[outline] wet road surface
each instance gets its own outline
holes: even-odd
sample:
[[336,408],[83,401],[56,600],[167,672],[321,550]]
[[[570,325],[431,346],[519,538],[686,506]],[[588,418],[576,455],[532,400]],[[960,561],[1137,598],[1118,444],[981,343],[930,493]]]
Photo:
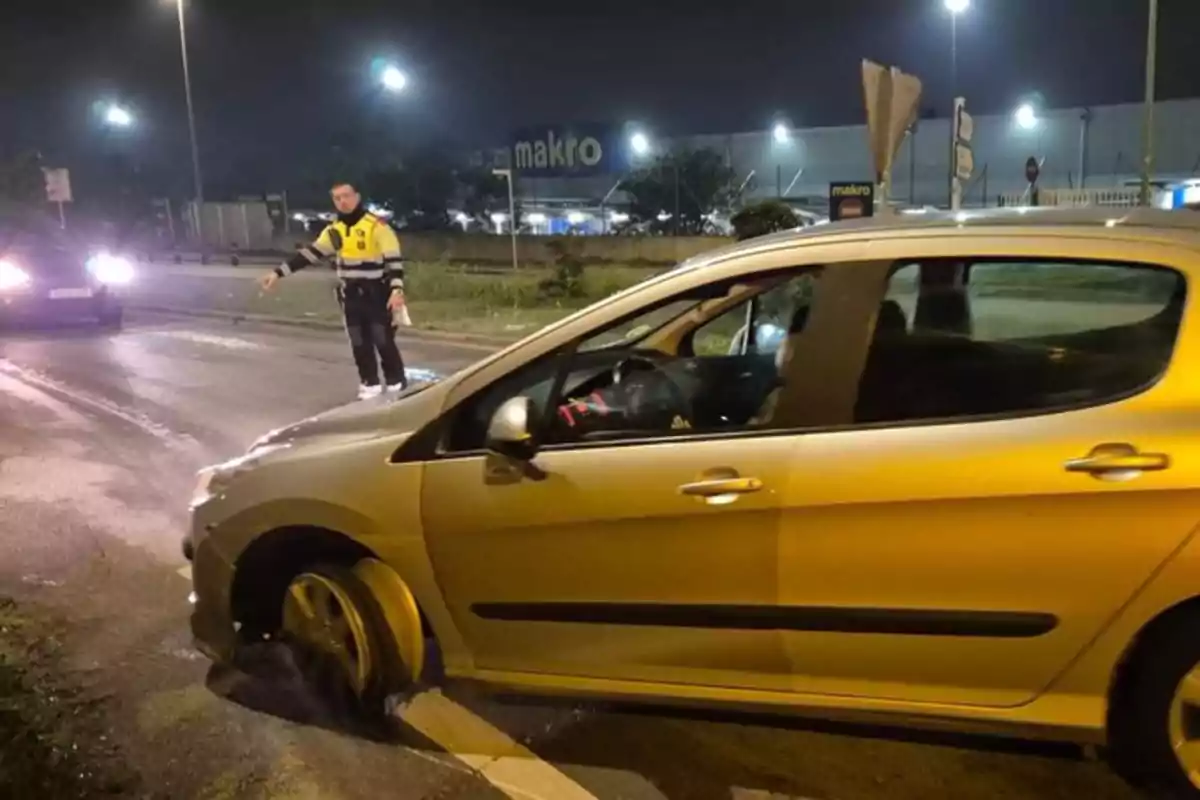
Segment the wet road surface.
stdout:
[[[99,694],[113,699],[112,730],[152,789],[170,797],[441,798],[588,798],[752,800],[795,798],[1125,798],[1133,796],[1101,765],[1077,749],[734,716],[490,699],[452,689],[419,697],[401,712],[407,725],[396,740],[372,741],[289,720],[291,706],[230,702],[223,682],[188,645],[186,583],[178,545],[197,468],[238,454],[267,430],[347,401],[357,387],[346,346],[340,334],[147,315],[134,318],[120,334],[104,334],[85,328],[0,333],[0,590],[50,610],[60,620],[73,664]],[[408,365],[447,373],[484,355],[479,348],[404,339]]]

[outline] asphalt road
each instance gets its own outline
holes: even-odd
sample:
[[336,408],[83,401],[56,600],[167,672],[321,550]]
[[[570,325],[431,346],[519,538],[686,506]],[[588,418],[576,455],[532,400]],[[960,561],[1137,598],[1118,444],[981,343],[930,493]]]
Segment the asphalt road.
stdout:
[[[744,717],[496,700],[450,692],[420,697],[401,714],[407,725],[395,739],[370,741],[305,723],[302,698],[228,700],[228,685],[188,646],[186,583],[178,545],[196,469],[240,452],[264,431],[346,401],[357,387],[346,347],[339,334],[148,316],[133,319],[122,334],[99,334],[85,328],[0,334],[0,589],[63,620],[59,634],[89,689],[108,698],[110,729],[150,788],[170,797],[421,798],[598,798],[723,800],[905,798],[1131,798],[1105,766],[1072,749]],[[404,348],[409,365],[447,372],[480,357],[482,350],[408,340]]]

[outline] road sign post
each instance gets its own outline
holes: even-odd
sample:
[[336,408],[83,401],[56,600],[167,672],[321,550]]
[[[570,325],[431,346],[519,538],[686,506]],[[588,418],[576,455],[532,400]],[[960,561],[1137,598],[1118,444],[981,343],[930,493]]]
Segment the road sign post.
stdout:
[[1040,198],[1037,183],[1040,173],[1040,164],[1038,160],[1035,156],[1030,156],[1027,160],[1025,166],[1025,176],[1029,186],[1029,205],[1038,207]]
[[889,197],[893,161],[904,138],[909,132],[916,117],[922,86],[920,80],[893,67],[889,69],[865,59],[862,64],[862,76],[867,113],[869,141],[875,169],[875,180],[878,190],[875,194],[875,200],[886,207]]
[[43,168],[46,195],[48,202],[57,204],[61,226],[64,230],[66,226],[65,211],[65,204],[73,201],[70,179],[69,170],[65,168]]
[[971,178],[974,172],[973,152],[971,145],[973,134],[973,119],[965,107],[965,98],[959,97],[955,99],[952,123],[951,160],[951,210],[959,210],[962,206],[963,184]]

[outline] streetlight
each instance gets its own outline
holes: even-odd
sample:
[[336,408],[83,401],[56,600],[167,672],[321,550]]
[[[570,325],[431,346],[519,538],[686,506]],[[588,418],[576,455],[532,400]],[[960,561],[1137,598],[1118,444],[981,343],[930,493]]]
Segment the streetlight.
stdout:
[[[772,136],[774,143],[777,157],[780,150],[786,149],[791,144],[792,138],[792,134],[790,129],[786,122],[780,120],[775,123],[772,130]],[[783,198],[782,171],[782,164],[778,157],[776,159],[776,194],[777,198]]]
[[1151,183],[1154,160],[1154,113],[1156,80],[1158,9],[1158,0],[1149,0],[1149,11],[1146,56],[1143,136],[1143,159],[1139,200],[1142,205],[1150,205]]
[[398,93],[404,91],[408,83],[408,79],[404,72],[394,65],[388,65],[383,70],[380,76],[380,80],[383,87],[389,92]]
[[104,120],[107,125],[120,128],[127,128],[133,125],[134,119],[133,114],[125,108],[119,105],[113,104],[108,107],[104,116]]
[[[203,199],[203,186],[196,129],[187,46],[187,38],[184,5],[184,0],[173,0],[177,11],[182,65],[187,111],[193,173],[194,197],[195,231],[202,244],[203,240],[201,227]],[[203,253],[201,259],[205,260]]]
[[[512,169],[492,169],[493,175],[506,178],[508,186],[509,204],[509,217],[512,247],[512,258],[514,271],[518,268],[517,242],[517,221],[516,217]],[[496,220],[498,215],[493,214],[492,218],[499,226],[500,222]]]
[[951,16],[951,78],[952,102],[958,91],[957,80],[957,27],[958,17],[970,9],[970,0],[944,0],[944,6]]
[[[943,0],[943,5],[951,17],[951,118],[956,114],[958,90],[957,61],[957,31],[958,17],[968,11],[970,7],[970,0]],[[952,118],[950,127],[951,133],[949,162],[951,166],[949,178],[949,194],[951,206],[954,202],[954,180],[953,169],[957,144],[954,140],[955,123]]]
[[114,104],[108,107],[105,113],[105,123],[114,127],[125,128],[133,126],[134,118],[131,112],[122,106]]
[[1035,108],[1031,103],[1022,103],[1016,110],[1014,114],[1014,120],[1019,127],[1024,130],[1032,130],[1038,127],[1040,121]]
[[639,132],[635,132],[630,138],[630,145],[635,155],[642,156],[648,154],[651,148],[650,141],[646,134]]

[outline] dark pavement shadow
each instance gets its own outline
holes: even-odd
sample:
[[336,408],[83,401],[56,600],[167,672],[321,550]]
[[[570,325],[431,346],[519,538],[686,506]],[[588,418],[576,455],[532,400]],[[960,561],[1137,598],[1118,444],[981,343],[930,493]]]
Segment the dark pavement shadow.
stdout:
[[0,341],[51,341],[104,338],[120,333],[121,330],[102,326],[94,321],[82,320],[66,320],[62,321],[20,323],[16,322],[0,322]]
[[217,696],[250,710],[304,726],[313,727],[381,744],[404,746],[431,752],[443,752],[440,747],[388,714],[365,713],[353,701],[348,690],[317,692],[299,665],[291,648],[279,643],[263,643],[244,647],[239,651],[235,666],[215,665],[210,668],[206,680],[206,687]]

